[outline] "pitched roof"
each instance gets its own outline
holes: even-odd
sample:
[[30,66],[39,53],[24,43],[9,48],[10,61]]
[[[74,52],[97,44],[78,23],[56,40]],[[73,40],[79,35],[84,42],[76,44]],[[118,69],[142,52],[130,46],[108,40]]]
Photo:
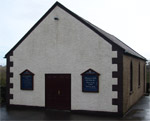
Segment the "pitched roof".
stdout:
[[58,2],[56,2],[41,18],[31,29],[27,32],[15,46],[5,55],[5,58],[16,49],[29,34],[43,21],[56,6],[58,6],[64,10],[77,19],[91,29],[96,33],[101,36],[101,37],[107,41],[112,44],[114,44],[123,50],[124,50],[124,53],[141,59],[146,60],[146,58],[145,58],[141,55],[128,46],[124,43],[114,36],[108,33],[94,25],[88,21],[79,16],[71,11],[67,8]]
[[91,23],[87,21],[87,22],[93,26],[95,28],[101,33],[111,40],[112,41],[118,45],[125,50],[124,51],[125,54],[129,54],[137,57],[145,60],[147,59],[135,51],[127,45],[120,40],[116,37],[115,36],[110,34],[99,28]]

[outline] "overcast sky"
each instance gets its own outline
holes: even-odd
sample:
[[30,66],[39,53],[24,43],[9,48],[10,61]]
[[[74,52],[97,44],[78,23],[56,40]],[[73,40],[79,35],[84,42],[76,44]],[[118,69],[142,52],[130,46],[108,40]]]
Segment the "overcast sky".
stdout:
[[[94,24],[100,28],[111,34],[115,36],[121,40],[132,48],[139,53],[149,60],[150,60],[150,43],[149,45],[150,37],[150,0],[58,0],[62,4],[75,13]],[[3,58],[8,51],[22,38],[25,34],[43,15],[57,0],[2,0],[0,2],[0,65],[5,65],[5,59]]]

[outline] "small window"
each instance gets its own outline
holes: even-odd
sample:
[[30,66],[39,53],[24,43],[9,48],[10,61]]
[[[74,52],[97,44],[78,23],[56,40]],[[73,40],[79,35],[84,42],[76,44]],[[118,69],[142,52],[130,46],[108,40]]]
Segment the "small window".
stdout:
[[20,74],[21,82],[21,90],[33,90],[33,84],[34,74],[28,70],[26,70]]
[[134,93],[133,92],[133,65],[131,60],[130,67],[130,94]]

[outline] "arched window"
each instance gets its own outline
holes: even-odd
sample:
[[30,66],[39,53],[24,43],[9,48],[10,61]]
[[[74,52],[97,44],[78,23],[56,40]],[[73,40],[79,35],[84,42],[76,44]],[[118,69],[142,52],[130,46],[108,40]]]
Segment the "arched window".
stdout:
[[140,72],[141,74],[140,69],[140,62],[139,65],[138,70],[139,68],[138,73],[138,86],[139,88],[141,84],[140,79]]
[[144,81],[144,85],[142,86],[144,86],[143,90],[144,88],[144,94],[145,92],[145,65],[144,63],[143,72],[144,76],[143,74]]
[[145,65],[144,63],[144,69],[143,67],[144,76],[143,74],[144,80],[145,82]]
[[33,90],[33,81],[34,77],[33,79],[34,74],[28,70],[23,71],[20,75],[20,77],[21,83],[20,81],[21,85],[21,90]]
[[132,94],[133,90],[133,65],[131,60],[130,67],[130,94]]

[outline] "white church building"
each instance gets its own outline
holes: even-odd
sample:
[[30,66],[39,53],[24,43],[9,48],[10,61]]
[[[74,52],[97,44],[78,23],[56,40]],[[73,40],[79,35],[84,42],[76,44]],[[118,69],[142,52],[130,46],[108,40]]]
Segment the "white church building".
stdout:
[[62,110],[81,111],[95,111],[103,114],[123,116],[128,111],[130,107],[138,101],[145,91],[145,63],[146,59],[128,46],[112,35],[106,32],[74,13],[57,1],[41,18],[21,39],[6,55],[7,63],[7,106],[18,106],[39,107]]

